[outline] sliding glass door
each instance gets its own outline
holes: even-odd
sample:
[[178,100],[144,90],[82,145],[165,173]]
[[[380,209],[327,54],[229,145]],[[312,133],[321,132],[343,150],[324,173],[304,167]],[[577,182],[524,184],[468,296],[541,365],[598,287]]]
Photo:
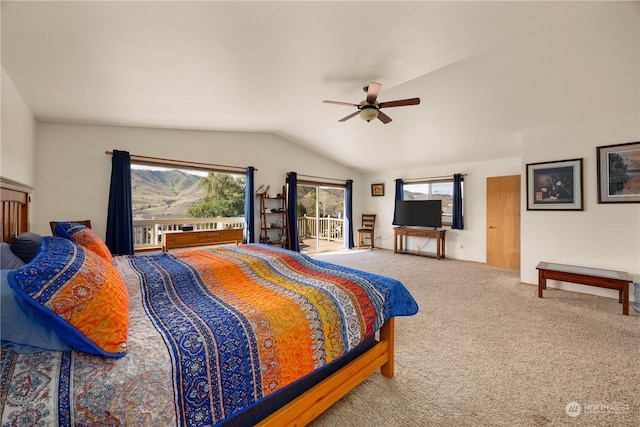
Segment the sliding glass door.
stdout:
[[345,188],[299,184],[297,196],[298,200],[297,208],[298,228],[298,233],[300,241],[300,252],[315,253],[344,249],[345,223]]

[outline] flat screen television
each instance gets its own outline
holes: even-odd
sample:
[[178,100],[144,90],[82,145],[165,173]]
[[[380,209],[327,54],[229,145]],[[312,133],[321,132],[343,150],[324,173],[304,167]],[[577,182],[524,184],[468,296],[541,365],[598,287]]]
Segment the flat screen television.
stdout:
[[435,228],[442,227],[442,200],[403,200],[401,201],[396,201],[396,210],[393,225],[402,226],[415,226]]

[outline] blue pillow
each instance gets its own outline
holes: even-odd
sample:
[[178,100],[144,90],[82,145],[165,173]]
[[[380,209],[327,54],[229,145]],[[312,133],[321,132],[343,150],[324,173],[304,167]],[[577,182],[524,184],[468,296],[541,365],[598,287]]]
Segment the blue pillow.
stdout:
[[52,350],[57,351],[68,351],[72,348],[64,341],[50,328],[45,323],[33,308],[26,304],[20,296],[9,286],[7,278],[9,270],[1,270],[0,275],[0,335],[3,345],[11,345],[17,353],[33,353]]
[[27,232],[17,236],[13,237],[10,246],[13,253],[26,263],[28,263],[35,257],[39,250],[41,241],[41,236],[35,233]]
[[0,245],[0,270],[12,270],[17,269],[21,267],[26,263],[13,253],[9,244],[2,242]]

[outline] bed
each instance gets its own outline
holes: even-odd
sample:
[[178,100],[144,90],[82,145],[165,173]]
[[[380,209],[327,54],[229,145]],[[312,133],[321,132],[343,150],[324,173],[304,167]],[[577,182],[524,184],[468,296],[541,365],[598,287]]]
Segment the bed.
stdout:
[[[262,425],[267,426],[306,425],[376,370],[388,377],[393,377],[394,318],[415,314],[419,308],[404,286],[396,280],[322,262],[297,252],[259,244],[219,246],[214,248],[184,249],[169,253],[110,257],[96,233],[78,224],[59,223],[62,237],[42,236],[35,257],[23,266],[6,274],[6,279],[24,303],[38,311],[38,317],[71,348],[57,348],[29,353],[14,345],[2,345],[0,407],[3,425]],[[3,242],[8,242],[28,231],[28,223],[12,219],[17,215],[28,218],[28,193],[2,192]],[[95,292],[91,300],[74,301],[73,310],[66,306],[72,292]]]

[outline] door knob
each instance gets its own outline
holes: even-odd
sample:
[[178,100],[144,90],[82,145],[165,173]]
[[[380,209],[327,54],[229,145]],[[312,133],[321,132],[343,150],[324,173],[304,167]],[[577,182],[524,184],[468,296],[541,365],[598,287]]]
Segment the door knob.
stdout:
[[487,227],[490,229],[494,229],[496,227],[492,226]]

